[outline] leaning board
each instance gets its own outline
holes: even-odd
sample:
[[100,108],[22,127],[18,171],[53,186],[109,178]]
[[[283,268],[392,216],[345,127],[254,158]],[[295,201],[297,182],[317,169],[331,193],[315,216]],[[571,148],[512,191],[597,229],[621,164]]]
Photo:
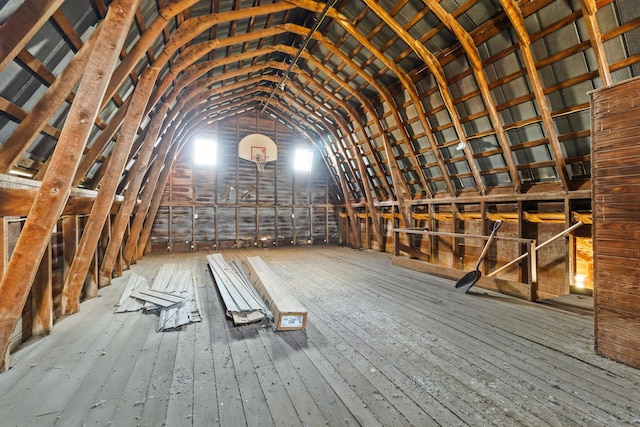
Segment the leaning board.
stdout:
[[282,281],[266,264],[259,256],[246,258],[245,264],[251,281],[256,290],[265,301],[272,312],[274,319],[274,326],[277,331],[305,329],[307,318],[307,309],[287,290]]

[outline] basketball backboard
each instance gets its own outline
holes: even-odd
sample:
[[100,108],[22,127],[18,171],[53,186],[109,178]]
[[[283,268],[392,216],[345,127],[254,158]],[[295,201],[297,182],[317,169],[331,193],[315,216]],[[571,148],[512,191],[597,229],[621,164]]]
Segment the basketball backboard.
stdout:
[[265,135],[259,134],[251,134],[244,137],[239,143],[238,151],[239,157],[254,162],[271,162],[277,160],[277,146],[275,142]]

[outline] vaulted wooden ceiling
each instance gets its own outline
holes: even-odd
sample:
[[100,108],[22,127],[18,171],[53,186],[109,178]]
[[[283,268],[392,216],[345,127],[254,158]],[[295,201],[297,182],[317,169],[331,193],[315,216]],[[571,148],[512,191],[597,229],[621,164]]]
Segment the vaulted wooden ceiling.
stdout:
[[399,193],[406,199],[527,191],[532,184],[552,183],[564,191],[583,188],[590,176],[589,111],[587,92],[636,75],[639,6],[630,1],[560,0],[480,0],[330,1],[326,3],[303,0],[273,2],[212,0],[69,1],[8,1],[0,11],[2,47],[0,101],[0,172],[43,178],[77,95],[78,84],[100,42],[99,34],[111,5],[135,11],[117,61],[103,72],[108,85],[73,179],[73,187],[97,189],[118,139],[132,115],[136,91],[140,94],[140,126],[130,130],[134,139],[117,191],[121,193],[128,185],[129,173],[154,117],[164,114],[156,134],[164,135],[172,123],[181,123],[175,131],[189,134],[202,125],[254,109],[270,114],[303,132],[326,155],[336,155],[342,165],[333,169],[335,175],[345,175],[351,199],[394,200]]
[[[0,343],[5,344],[17,317],[14,306],[22,306],[36,269],[20,277],[21,266],[42,255],[58,215],[85,197],[92,198],[91,213],[79,249],[94,247],[115,199],[123,200],[113,231],[118,249],[137,199],[151,196],[143,190],[157,181],[161,169],[190,137],[213,122],[258,110],[303,133],[324,157],[335,181],[340,184],[347,206],[366,203],[370,208],[384,203],[399,207],[431,200],[463,200],[530,193],[581,191],[589,195],[591,168],[589,91],[635,77],[640,73],[640,4],[635,0],[330,0],[326,3],[309,0],[266,1],[254,0],[11,0],[0,2],[0,174],[1,216],[29,214],[0,286]],[[68,280],[79,283],[64,289],[74,311],[90,258],[75,258]],[[7,187],[21,188],[22,193],[7,191]]]

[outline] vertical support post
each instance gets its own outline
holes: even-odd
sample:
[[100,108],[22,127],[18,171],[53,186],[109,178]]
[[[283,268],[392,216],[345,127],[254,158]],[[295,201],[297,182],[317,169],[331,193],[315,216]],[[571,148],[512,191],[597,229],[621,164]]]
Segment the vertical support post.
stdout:
[[[291,239],[293,240],[293,244],[296,245],[298,244],[298,233],[296,225],[297,225],[296,217],[296,213],[295,202],[294,200],[294,204],[291,208],[291,235],[292,233]],[[295,191],[294,189],[294,193],[295,195]]]
[[[190,247],[192,252],[197,251],[196,234],[196,206],[192,204],[192,208],[191,217],[192,221],[191,234],[192,234],[191,239],[191,243]],[[195,189],[195,185],[194,183],[194,187]]]
[[256,247],[260,241],[260,212],[258,200],[256,200],[255,214],[256,222],[255,237]]
[[[8,264],[9,255],[8,238],[8,219],[5,217],[1,217],[0,220],[0,279],[5,273],[7,264]],[[10,363],[10,352],[8,346],[3,354],[0,354],[0,372],[4,372],[9,367]]]
[[[523,204],[520,200],[517,204],[518,216],[517,229],[518,227],[518,238],[525,238],[525,232],[524,209]],[[518,281],[522,283],[526,282],[530,284],[531,282],[531,273],[530,268],[522,264],[518,270]],[[523,253],[523,245],[519,245],[519,251]],[[531,254],[529,245],[528,244],[526,250]]]
[[[486,208],[486,204],[483,200],[480,204],[481,222],[480,230],[480,234],[485,235],[489,234],[489,229],[487,221]],[[484,270],[482,271],[488,272],[491,268],[491,263],[487,261],[490,257],[486,256],[484,260]],[[496,248],[498,244],[496,240]],[[487,242],[483,242],[483,244],[485,243]]]
[[[278,208],[274,206],[274,220],[275,218],[274,225],[274,235],[275,233],[274,239],[274,243],[277,247],[279,240],[278,213]],[[276,182],[276,187],[277,185],[277,180]]]
[[399,232],[395,230],[393,232],[393,255],[395,256],[399,256]]
[[87,298],[94,298],[98,295],[99,283],[99,271],[98,254],[96,249],[93,253],[89,266],[87,276],[87,282],[85,286]]
[[[466,245],[468,244],[467,240],[463,238],[453,237],[452,240],[452,263],[451,267],[457,269],[465,269]],[[452,223],[452,232],[457,233],[464,234],[464,223],[458,219],[459,206],[453,202],[451,205]]]
[[535,302],[538,297],[537,263],[537,255],[536,240],[533,240],[529,245],[529,262],[527,263],[528,267],[529,279],[529,284],[531,288],[531,300]]
[[[172,226],[173,212],[171,201],[168,207],[168,240],[167,245],[168,245],[167,249],[169,252],[173,250],[172,243],[173,239],[172,238],[172,234],[173,228]],[[171,192],[172,194],[171,185],[171,181],[170,179],[169,186],[170,186],[169,193],[170,194],[169,198],[171,199]],[[152,218],[148,217],[147,219],[149,220]]]
[[215,235],[214,240],[214,247],[218,249],[219,244],[218,235],[218,207],[214,205],[214,231]]
[[[436,258],[436,235],[429,235],[428,240],[429,238],[429,262],[435,264],[437,263]],[[436,229],[435,212],[435,207],[432,203],[428,205],[429,225],[429,229],[432,231],[439,231]]]
[[53,306],[52,283],[52,245],[50,240],[42,259],[32,287],[32,336],[49,335],[53,327]]
[[8,232],[8,221],[7,217],[0,217],[0,278],[4,275],[8,261],[9,257]]
[[313,224],[314,214],[313,207],[310,203],[309,210],[309,236],[308,243],[313,244],[314,235],[313,232]]
[[370,218],[370,214],[368,209],[365,205],[365,225],[366,245],[366,249],[370,249],[371,247],[371,235]]
[[62,218],[62,229],[63,251],[63,274],[66,282],[69,271],[77,251],[79,236],[79,230],[78,215],[70,215]]
[[[565,288],[567,289],[567,293],[571,293],[571,287],[573,283],[573,277],[575,277],[575,262],[576,258],[575,247],[575,239],[572,232],[570,233],[566,242],[565,248],[567,256],[567,261],[565,265]],[[565,197],[564,204],[565,219],[564,230],[568,229],[571,225],[572,219],[572,205],[570,197]]]
[[[98,259],[98,263],[101,263],[104,255],[105,248],[106,248],[111,237],[111,219],[109,215],[106,220],[102,229],[99,242],[100,246],[100,256]],[[110,284],[110,276],[106,277],[101,276],[99,279],[99,287],[103,287]]]
[[241,247],[239,233],[239,208],[236,203],[235,209],[234,207],[235,213],[235,245],[236,249]]

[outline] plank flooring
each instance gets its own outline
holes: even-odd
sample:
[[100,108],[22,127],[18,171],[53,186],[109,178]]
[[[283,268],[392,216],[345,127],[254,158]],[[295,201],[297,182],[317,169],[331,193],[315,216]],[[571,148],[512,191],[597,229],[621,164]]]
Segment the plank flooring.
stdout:
[[[12,369],[0,375],[0,426],[355,426],[485,426],[616,426],[640,424],[640,371],[598,356],[593,352],[593,318],[587,311],[563,310],[553,306],[530,303],[475,288],[468,295],[455,292],[453,282],[393,266],[388,254],[329,246],[302,248],[245,249],[223,252],[229,262],[258,254],[284,282],[289,290],[309,311],[306,331],[276,332],[266,324],[234,326],[227,317],[205,261],[207,253],[148,255],[94,299],[82,303],[80,313],[58,321],[51,336],[30,341],[12,355]],[[162,264],[172,262],[194,265],[204,321],[171,331],[157,332],[155,314],[112,312],[132,271],[151,280]]]

